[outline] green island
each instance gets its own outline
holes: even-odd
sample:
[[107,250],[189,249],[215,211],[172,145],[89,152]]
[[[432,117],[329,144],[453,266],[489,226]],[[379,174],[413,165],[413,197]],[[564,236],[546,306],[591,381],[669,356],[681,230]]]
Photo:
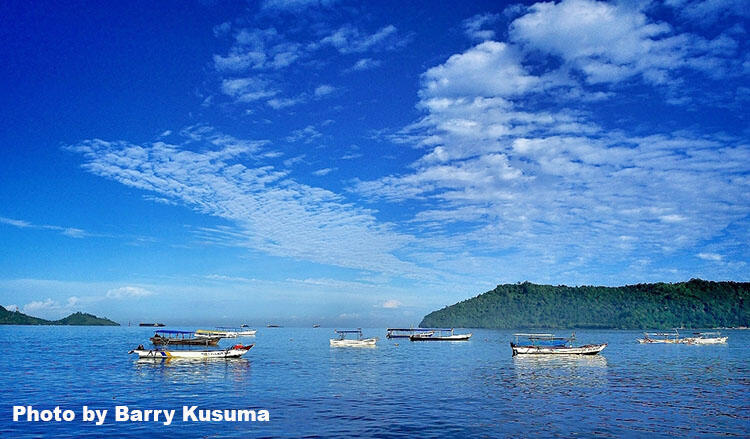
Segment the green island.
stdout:
[[102,318],[86,313],[77,312],[58,320],[51,321],[27,315],[18,311],[10,311],[0,305],[0,325],[58,325],[81,326],[119,326],[119,324],[106,318]]
[[590,286],[572,287],[534,284],[529,282],[499,285],[493,290],[426,315],[420,323],[420,327],[455,327],[511,329],[534,328],[564,329],[581,328],[622,329],[719,328],[750,326],[750,282],[717,282],[693,279],[687,282],[673,283],[648,283],[616,287]]

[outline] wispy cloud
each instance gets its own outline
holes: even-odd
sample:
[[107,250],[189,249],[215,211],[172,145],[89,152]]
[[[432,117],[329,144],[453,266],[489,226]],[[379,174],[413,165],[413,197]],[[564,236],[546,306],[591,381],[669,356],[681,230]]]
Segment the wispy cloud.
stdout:
[[93,235],[80,228],[68,227],[64,227],[53,225],[36,225],[24,220],[13,219],[11,218],[0,217],[0,223],[1,223],[20,228],[46,230],[55,231],[72,238],[82,238]]
[[342,54],[359,53],[365,52],[371,50],[386,50],[404,46],[408,42],[408,38],[399,37],[397,29],[394,25],[389,25],[385,26],[371,34],[364,33],[358,28],[350,24],[346,24],[321,40],[321,44],[333,46]]
[[111,289],[106,292],[106,297],[112,299],[140,298],[150,296],[154,294],[153,292],[147,289],[141,287],[135,286],[125,286],[117,288]]
[[193,141],[199,140],[204,144],[215,144],[217,148],[199,152],[161,142],[139,145],[123,142],[91,140],[69,147],[84,158],[84,169],[94,174],[117,181],[125,185],[149,191],[171,200],[177,201],[200,212],[225,219],[235,226],[230,229],[206,231],[233,245],[250,247],[275,255],[297,258],[325,264],[412,276],[426,271],[394,255],[396,251],[414,240],[411,236],[394,231],[390,225],[378,223],[371,211],[349,204],[339,195],[323,189],[301,184],[288,177],[287,173],[256,161],[253,167],[242,157],[253,156],[263,142],[241,140],[202,128],[187,131]]

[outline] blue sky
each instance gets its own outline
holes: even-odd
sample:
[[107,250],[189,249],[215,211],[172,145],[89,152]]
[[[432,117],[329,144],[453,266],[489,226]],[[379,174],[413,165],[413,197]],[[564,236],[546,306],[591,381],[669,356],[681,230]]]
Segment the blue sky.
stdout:
[[425,313],[509,282],[612,285],[693,278],[750,281],[750,188],[748,12],[742,1],[696,0],[605,2],[585,0],[539,3],[467,2],[359,2],[343,0],[269,0],[257,2],[3,2],[0,6],[0,91],[0,249],[0,304],[53,319],[78,310],[102,314],[121,322],[158,320],[173,324],[266,323],[380,326],[418,323]]

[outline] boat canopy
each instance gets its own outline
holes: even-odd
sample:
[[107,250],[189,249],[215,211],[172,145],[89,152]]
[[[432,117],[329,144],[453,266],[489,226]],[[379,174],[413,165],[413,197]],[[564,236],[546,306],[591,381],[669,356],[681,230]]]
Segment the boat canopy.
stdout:
[[[443,329],[435,328],[387,328],[387,331],[401,331],[422,332],[427,332],[432,331],[443,330]],[[449,329],[444,329],[445,330],[451,330]]]
[[178,335],[185,334],[194,334],[194,331],[188,331],[170,330],[158,330],[154,332],[157,334],[180,334]]
[[335,330],[334,332],[341,334],[350,333],[361,333],[362,331],[360,327],[359,329],[353,330]]

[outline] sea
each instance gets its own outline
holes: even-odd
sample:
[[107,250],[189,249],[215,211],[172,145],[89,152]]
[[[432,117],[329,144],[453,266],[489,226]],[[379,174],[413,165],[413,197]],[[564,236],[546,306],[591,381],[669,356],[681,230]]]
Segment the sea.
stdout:
[[[724,330],[729,339],[726,345],[638,345],[638,331],[576,330],[577,344],[609,343],[601,355],[581,357],[513,357],[509,346],[513,331],[475,329],[469,342],[411,342],[407,339],[385,339],[385,328],[363,328],[364,335],[380,337],[375,348],[330,348],[334,328],[259,328],[255,337],[221,340],[224,347],[238,343],[255,345],[242,360],[168,361],[139,360],[127,352],[140,344],[147,345],[154,328],[108,327],[0,326],[0,438],[162,437],[213,438],[408,438],[679,437],[750,437],[750,331]],[[268,421],[195,421],[182,418],[183,406],[205,410],[248,410],[268,412]],[[21,405],[26,410],[70,410],[73,420],[28,420],[26,416],[12,417]],[[133,410],[175,410],[173,422],[131,420]],[[101,424],[82,420],[84,405],[89,410],[108,410]],[[128,419],[116,420],[117,406],[128,408]]]

